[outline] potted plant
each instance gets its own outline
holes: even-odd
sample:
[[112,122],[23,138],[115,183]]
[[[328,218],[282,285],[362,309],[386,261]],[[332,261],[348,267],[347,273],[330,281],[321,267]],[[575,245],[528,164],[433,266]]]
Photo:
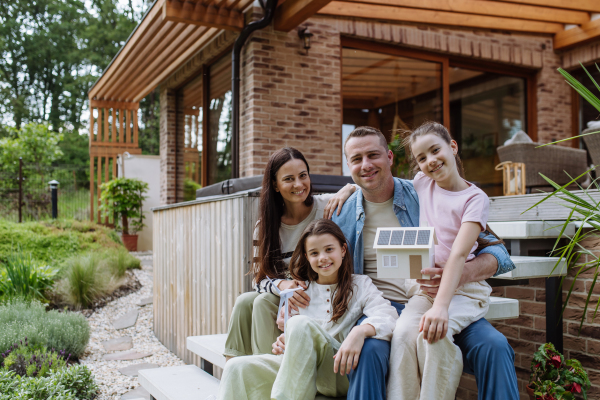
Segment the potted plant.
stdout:
[[576,395],[580,395],[587,400],[587,392],[591,385],[587,375],[581,364],[578,360],[572,359],[565,361],[563,356],[557,351],[551,343],[545,343],[535,352],[531,366],[531,372],[530,380],[527,390],[531,400],[565,400],[574,399]]
[[100,210],[106,215],[113,215],[116,228],[122,230],[122,239],[125,246],[129,251],[137,251],[137,247],[138,233],[145,225],[143,221],[145,217],[142,211],[143,200],[148,196],[143,196],[148,190],[148,184],[137,179],[127,178],[117,178],[101,185]]

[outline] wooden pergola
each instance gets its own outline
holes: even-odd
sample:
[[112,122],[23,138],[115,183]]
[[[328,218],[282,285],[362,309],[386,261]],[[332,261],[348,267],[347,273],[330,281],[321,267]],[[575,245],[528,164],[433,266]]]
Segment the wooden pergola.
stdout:
[[[89,92],[90,108],[90,181],[92,219],[100,219],[99,211],[94,217],[94,204],[99,205],[100,184],[115,177],[117,169],[116,156],[125,152],[141,154],[138,144],[138,115],[139,101],[186,63],[193,56],[224,30],[240,31],[245,23],[244,13],[252,4],[253,0],[156,0],[120,51]],[[541,34],[551,36],[555,50],[563,50],[600,38],[600,1],[595,0],[339,0],[280,0],[274,21],[274,29],[282,31],[290,31],[315,14],[346,18],[372,19],[397,22]],[[197,125],[192,124],[185,130],[190,132],[185,151],[188,162],[198,159],[197,148],[199,141]],[[193,116],[199,111],[190,109],[186,115]]]

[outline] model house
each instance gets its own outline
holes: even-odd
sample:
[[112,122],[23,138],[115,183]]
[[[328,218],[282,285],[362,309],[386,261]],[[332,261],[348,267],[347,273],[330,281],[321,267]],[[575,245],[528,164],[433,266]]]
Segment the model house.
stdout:
[[429,275],[421,275],[421,269],[435,267],[435,245],[437,241],[433,227],[419,227],[417,228],[378,228],[373,247],[377,250],[377,268],[378,278],[423,279],[429,279]]

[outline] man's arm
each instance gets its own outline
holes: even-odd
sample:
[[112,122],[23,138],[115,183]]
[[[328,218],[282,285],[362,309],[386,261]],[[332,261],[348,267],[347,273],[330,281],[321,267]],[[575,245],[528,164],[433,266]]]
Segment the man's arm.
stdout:
[[[474,259],[465,263],[461,277],[458,286],[464,285],[465,283],[483,281],[493,276],[496,272],[498,268],[498,260],[492,255],[488,253],[482,253]],[[428,280],[418,279],[417,282],[421,285],[421,289],[429,295],[435,298],[438,292],[441,279],[444,269],[435,267],[437,268],[428,268],[422,270],[422,274],[433,276],[438,274],[438,277]]]

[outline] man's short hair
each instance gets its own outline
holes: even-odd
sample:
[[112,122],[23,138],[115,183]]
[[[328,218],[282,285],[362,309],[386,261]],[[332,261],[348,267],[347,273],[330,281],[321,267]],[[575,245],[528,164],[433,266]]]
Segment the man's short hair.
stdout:
[[354,129],[349,135],[344,143],[344,154],[346,154],[345,149],[347,142],[352,138],[358,138],[370,136],[378,136],[380,140],[380,144],[387,150],[388,148],[387,141],[385,137],[379,129],[372,127],[366,126],[362,126]]

